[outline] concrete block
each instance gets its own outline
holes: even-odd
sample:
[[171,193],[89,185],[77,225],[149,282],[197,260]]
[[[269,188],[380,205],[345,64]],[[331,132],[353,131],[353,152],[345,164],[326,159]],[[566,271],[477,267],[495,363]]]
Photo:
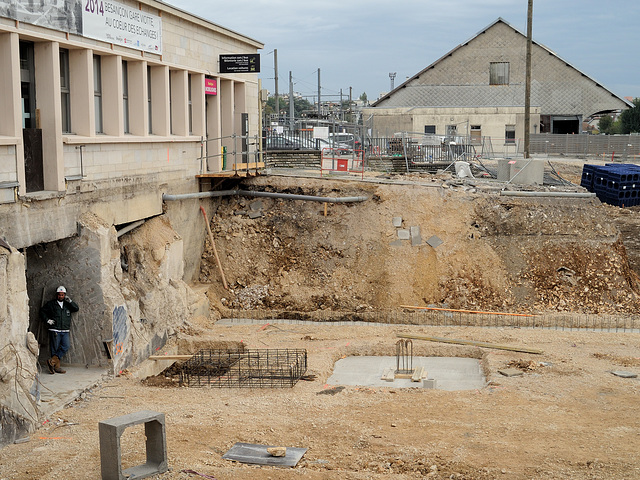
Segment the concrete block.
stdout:
[[405,229],[399,229],[397,232],[398,238],[401,240],[409,240],[410,238],[410,231]]
[[392,219],[392,223],[394,227],[399,228],[402,226],[402,217],[393,217]]
[[[145,410],[99,422],[99,434],[102,480],[127,480],[140,479],[163,473],[168,470],[166,443],[165,414],[153,411]],[[132,467],[123,471],[121,460],[121,437],[125,429],[138,424],[144,424],[146,441],[146,464]]]
[[423,380],[423,388],[428,389],[436,389],[436,379],[430,379],[428,378]]
[[543,185],[544,169],[545,162],[541,160],[524,159],[512,160],[503,159],[498,161],[498,181],[510,181],[515,184],[535,185]]

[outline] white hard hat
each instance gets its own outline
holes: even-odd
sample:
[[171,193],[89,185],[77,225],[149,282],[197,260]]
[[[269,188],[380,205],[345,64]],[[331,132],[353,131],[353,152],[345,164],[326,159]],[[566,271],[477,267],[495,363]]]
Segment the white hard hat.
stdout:
[[63,286],[59,286],[56,291],[56,293],[60,293],[61,292],[66,293],[66,288]]

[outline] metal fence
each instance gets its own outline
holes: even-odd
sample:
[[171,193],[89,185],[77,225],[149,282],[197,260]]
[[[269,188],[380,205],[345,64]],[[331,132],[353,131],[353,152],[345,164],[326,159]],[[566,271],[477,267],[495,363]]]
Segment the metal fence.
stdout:
[[621,315],[609,314],[605,315],[587,314],[553,313],[530,315],[512,315],[500,313],[469,313],[456,311],[422,310],[408,311],[404,310],[381,310],[362,312],[334,311],[300,312],[268,310],[231,310],[225,313],[225,317],[237,323],[276,323],[301,324],[309,322],[327,323],[385,325],[418,325],[444,327],[524,328],[535,329],[548,329],[568,331],[640,332],[640,315]]
[[608,161],[618,160],[627,161],[640,160],[640,136],[636,135],[585,135],[535,134],[530,136],[530,153],[558,156],[591,157],[599,157]]

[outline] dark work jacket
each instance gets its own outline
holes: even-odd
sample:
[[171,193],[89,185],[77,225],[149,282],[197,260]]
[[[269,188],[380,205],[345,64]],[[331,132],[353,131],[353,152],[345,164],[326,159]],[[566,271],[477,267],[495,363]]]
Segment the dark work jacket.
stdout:
[[46,323],[48,319],[53,319],[55,323],[52,325],[46,324],[47,328],[51,330],[69,330],[71,322],[71,313],[79,311],[79,307],[74,301],[69,301],[65,298],[62,309],[59,305],[57,299],[49,300],[40,310],[42,321]]

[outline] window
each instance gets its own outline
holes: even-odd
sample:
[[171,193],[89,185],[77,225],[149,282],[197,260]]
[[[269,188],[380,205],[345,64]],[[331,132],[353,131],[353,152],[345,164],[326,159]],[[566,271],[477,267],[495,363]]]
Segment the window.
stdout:
[[193,135],[193,120],[192,99],[192,85],[191,87],[192,78],[191,74],[188,74],[188,120],[189,124],[188,131],[189,135]]
[[123,102],[123,121],[124,133],[130,133],[129,122],[129,108],[128,85],[128,65],[127,61],[122,61],[122,80]]
[[434,125],[425,125],[424,128],[424,133],[427,134],[436,134],[436,126]]
[[69,53],[67,49],[60,49],[59,53],[60,71],[61,101],[62,129],[62,133],[71,133],[70,110],[70,99],[69,76]]
[[515,144],[515,125],[506,125],[505,128],[505,144]]
[[490,65],[490,85],[509,85],[509,62],[491,62]]
[[482,137],[481,126],[479,125],[471,125],[470,128],[470,138],[471,144],[478,145],[482,143]]
[[101,76],[101,57],[97,55],[93,55],[94,89],[94,96],[95,118],[95,133],[103,133],[102,97]]
[[148,104],[148,133],[151,134],[153,133],[152,122],[152,108],[151,79],[151,67],[147,65],[147,82]]

